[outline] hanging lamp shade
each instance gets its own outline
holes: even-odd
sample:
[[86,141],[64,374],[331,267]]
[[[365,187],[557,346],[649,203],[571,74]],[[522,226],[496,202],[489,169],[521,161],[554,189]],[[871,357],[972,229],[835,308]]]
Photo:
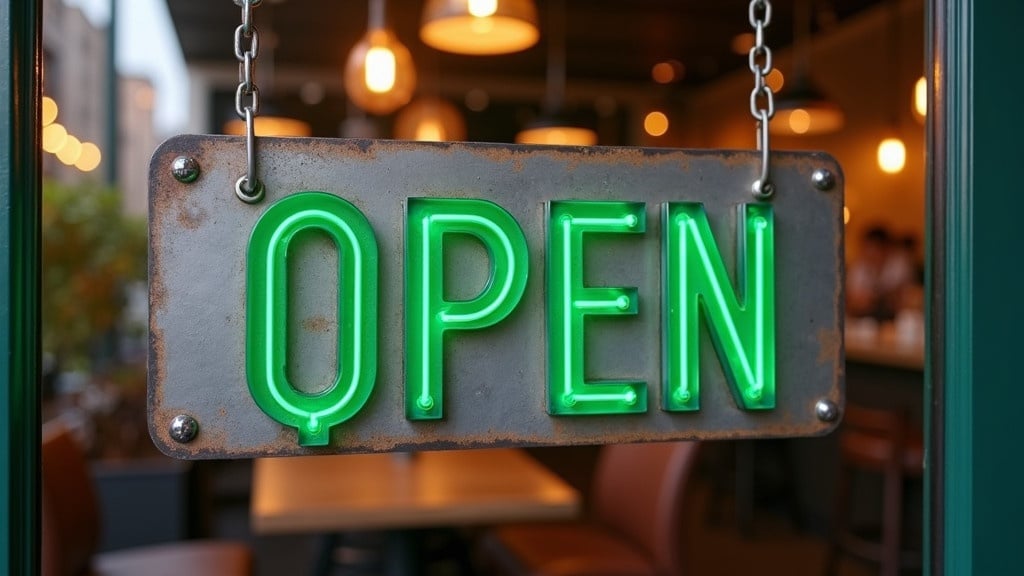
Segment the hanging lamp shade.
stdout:
[[422,41],[433,48],[452,53],[472,55],[495,55],[522,51],[536,44],[539,38],[537,11],[533,0],[428,0],[423,11],[420,35]]
[[385,0],[370,0],[367,31],[351,50],[348,55],[343,78],[346,92],[351,101],[361,109],[372,114],[383,115],[389,114],[409,103],[414,93],[417,79],[415,67],[410,52],[391,29],[386,26],[385,9]]
[[395,137],[404,140],[429,141],[459,141],[466,139],[466,126],[461,114],[452,104],[445,100],[437,98],[419,98],[404,108],[395,119]]
[[585,146],[592,146],[598,144],[598,136],[595,131],[571,120],[560,114],[549,114],[541,117],[525,126],[516,136],[515,141],[520,144],[572,145]]
[[792,83],[793,89],[780,95],[776,103],[776,113],[769,125],[770,133],[778,135],[820,135],[835,132],[842,128],[845,120],[842,109],[835,103],[828,99],[805,78],[798,78]]
[[[311,135],[311,127],[307,122],[293,118],[270,114],[272,115],[259,115],[254,118],[254,136],[287,137],[307,137]],[[225,134],[241,136],[246,134],[245,120],[233,119],[225,123],[223,130]]]

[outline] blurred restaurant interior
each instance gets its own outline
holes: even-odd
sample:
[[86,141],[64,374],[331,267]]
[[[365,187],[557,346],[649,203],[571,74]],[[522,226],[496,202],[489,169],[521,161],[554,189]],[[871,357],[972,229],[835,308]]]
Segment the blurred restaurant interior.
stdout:
[[[668,491],[686,491],[672,510],[682,517],[676,535],[692,574],[824,574],[897,574],[895,564],[920,571],[923,515],[920,450],[924,392],[925,69],[925,8],[922,0],[784,0],[771,2],[772,19],[763,36],[775,69],[766,79],[774,94],[772,150],[824,151],[835,157],[843,170],[846,267],[846,397],[870,432],[814,438],[701,442],[700,452],[675,458],[688,466]],[[254,474],[273,465],[249,460],[175,461],[160,455],[151,444],[146,422],[146,217],[150,155],[165,137],[154,121],[157,107],[186,108],[185,134],[245,134],[236,106],[240,64],[232,47],[240,7],[228,0],[166,0],[165,6],[186,66],[187,101],[170,101],[146,76],[116,73],[111,28],[135,25],[117,16],[98,26],[62,0],[45,0],[44,7],[44,211],[44,420],[60,420],[74,432],[88,459],[102,518],[96,554],[201,538],[246,543],[256,574],[391,574],[403,568],[430,575],[497,573],[510,547],[536,545],[510,528],[465,520],[388,532],[376,526],[345,528],[280,527],[260,517]],[[753,30],[746,1],[638,0],[263,0],[252,10],[261,45],[254,67],[260,98],[256,135],[751,150],[758,144],[751,110]],[[600,499],[612,453],[599,446],[527,447],[528,468],[572,491],[561,517],[588,517],[607,506]],[[836,529],[870,524],[877,546],[854,544]],[[386,455],[385,469],[428,465],[421,456]],[[657,556],[658,547],[640,542],[619,558]],[[664,573],[630,565],[622,574]],[[625,459],[623,465],[646,471],[646,461]],[[505,466],[499,456],[481,466]],[[636,490],[661,490],[652,482]]]

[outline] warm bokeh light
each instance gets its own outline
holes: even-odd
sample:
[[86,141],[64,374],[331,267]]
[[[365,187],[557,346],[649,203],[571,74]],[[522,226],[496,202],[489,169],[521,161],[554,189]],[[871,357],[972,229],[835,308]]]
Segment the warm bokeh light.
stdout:
[[574,145],[587,146],[597,145],[597,134],[592,130],[585,128],[569,126],[545,126],[543,127],[530,128],[520,131],[516,136],[516,142],[522,144]]
[[360,108],[368,112],[380,115],[389,114],[405,105],[411,100],[416,84],[416,73],[410,52],[398,39],[391,30],[382,28],[369,30],[350,52],[347,61],[344,76],[344,85],[349,98]]
[[78,160],[82,151],[82,145],[79,139],[72,135],[68,135],[63,145],[56,153],[57,158],[63,163],[70,166],[75,164]]
[[754,34],[750,32],[744,32],[734,36],[731,42],[731,49],[736,54],[745,56],[749,54],[750,49],[754,46],[755,38]]
[[42,133],[42,147],[44,151],[51,153],[55,153],[63,147],[67,137],[67,131],[60,123],[52,123],[43,128]]
[[54,122],[58,114],[58,107],[55,101],[51,98],[47,96],[42,97],[41,110],[41,114],[42,126],[45,128]]
[[453,105],[446,100],[435,98],[419,98],[401,110],[395,120],[394,134],[396,139],[426,141],[447,141],[464,140],[466,136],[466,127],[460,111]]
[[485,18],[494,15],[497,9],[498,4],[497,0],[468,0],[468,10],[471,15],[478,18]]
[[424,6],[420,38],[425,44],[439,50],[458,54],[481,55],[493,55],[517,52],[530,48],[538,42],[540,35],[537,23],[537,11],[533,0],[453,0],[428,0]]
[[900,138],[891,137],[883,140],[879,145],[877,152],[877,158],[879,166],[884,172],[892,174],[898,173],[904,168],[906,159],[906,151],[905,146]]
[[685,66],[679,60],[666,60],[655,64],[652,68],[651,73],[652,78],[656,83],[663,84],[669,84],[681,80],[685,72]]
[[794,134],[801,135],[805,134],[809,131],[811,124],[811,116],[805,109],[794,109],[789,115],[788,120],[789,128]]
[[647,134],[657,137],[665,134],[669,128],[669,121],[666,115],[660,111],[652,111],[645,116],[644,123],[644,128]]
[[78,169],[84,172],[91,172],[101,163],[101,153],[99,147],[93,143],[87,142],[81,144],[81,151],[78,159],[74,164]]
[[387,46],[371,47],[366,55],[364,72],[366,85],[369,90],[378,94],[387,92],[394,87],[396,79],[396,58],[394,52]]
[[844,205],[843,212],[844,224],[848,224],[850,220],[851,216],[851,213],[848,207]]
[[[841,129],[845,120],[843,112],[835,105],[827,102],[801,101],[797,105],[791,108],[777,105],[776,114],[769,124],[771,133],[782,135],[811,135],[826,134]],[[803,132],[796,132],[799,128]]]
[[785,78],[783,73],[777,68],[773,68],[765,78],[766,83],[773,93],[779,93],[782,89],[785,83]]
[[928,92],[926,79],[922,75],[915,84],[914,95],[914,111],[917,117],[922,119],[926,117],[927,111],[927,100]]
[[[298,119],[281,116],[267,115],[254,117],[254,136],[286,137],[307,137],[311,135],[312,131],[310,124]],[[246,127],[245,121],[236,118],[226,122],[223,128],[225,134],[241,136],[245,135]]]

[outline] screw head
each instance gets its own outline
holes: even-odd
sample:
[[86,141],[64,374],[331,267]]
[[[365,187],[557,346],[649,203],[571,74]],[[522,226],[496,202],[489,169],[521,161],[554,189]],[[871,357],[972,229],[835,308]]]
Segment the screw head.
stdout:
[[823,191],[831,190],[835,184],[835,176],[830,170],[824,169],[815,169],[811,176],[812,182],[817,189]]
[[200,171],[200,167],[198,162],[195,158],[187,156],[178,156],[172,161],[171,172],[175,179],[182,183],[192,183],[199,177]]
[[197,421],[191,416],[184,414],[179,414],[172,419],[169,429],[169,433],[172,439],[183,444],[191,442],[197,435],[199,426]]
[[816,415],[818,419],[824,422],[833,422],[837,420],[839,416],[839,409],[835,402],[825,399],[817,401],[815,408]]

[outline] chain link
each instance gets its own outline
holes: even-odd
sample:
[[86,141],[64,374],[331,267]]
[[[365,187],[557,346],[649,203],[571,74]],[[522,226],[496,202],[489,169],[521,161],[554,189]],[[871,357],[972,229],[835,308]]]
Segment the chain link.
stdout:
[[255,64],[259,51],[259,31],[253,24],[253,9],[261,4],[263,0],[234,0],[235,4],[241,7],[241,23],[234,31],[234,52],[239,64],[239,82],[235,96],[235,108],[238,115],[246,123],[246,146],[247,172],[236,182],[236,193],[241,200],[248,203],[258,203],[263,197],[263,184],[257,179],[254,128],[254,118],[258,114],[260,105],[259,92],[255,79]]
[[749,68],[754,77],[754,87],[750,94],[750,112],[756,121],[757,131],[757,146],[761,154],[761,167],[760,178],[752,184],[752,193],[759,198],[768,198],[774,191],[774,187],[770,180],[770,143],[768,125],[775,113],[775,104],[772,90],[766,81],[766,76],[772,71],[773,61],[771,49],[766,45],[764,30],[769,26],[772,16],[772,8],[770,0],[750,0],[748,11],[748,20],[754,31],[755,41],[749,52],[748,59]]

